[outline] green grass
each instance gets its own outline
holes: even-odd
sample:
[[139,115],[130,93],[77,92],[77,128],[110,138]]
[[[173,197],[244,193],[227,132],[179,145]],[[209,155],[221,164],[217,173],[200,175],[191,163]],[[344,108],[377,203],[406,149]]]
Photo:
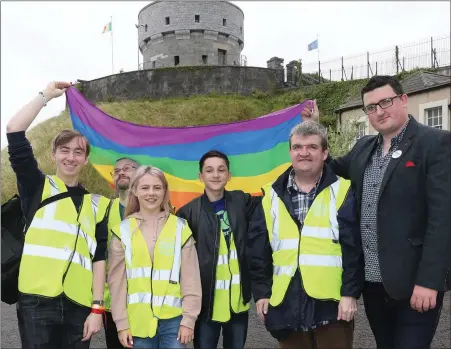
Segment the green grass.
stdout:
[[[223,123],[252,119],[295,104],[306,99],[317,99],[321,117],[321,122],[326,126],[335,126],[336,116],[333,112],[350,97],[358,96],[361,88],[366,84],[366,79],[340,82],[335,82],[309,86],[284,92],[276,91],[266,93],[257,91],[251,96],[229,95],[221,95],[213,94],[205,96],[194,96],[186,98],[171,98],[156,100],[146,99],[98,104],[99,108],[116,118],[139,124],[158,126],[174,127]],[[69,115],[66,110],[61,115],[49,119],[39,124],[27,132],[27,137],[31,142],[35,156],[41,169],[45,173],[51,174],[55,172],[50,156],[50,146],[52,138],[63,128],[72,128]],[[7,147],[1,152],[1,178],[2,182],[1,201],[3,203],[17,192],[16,179],[8,161]],[[89,164],[81,176],[81,182],[91,191],[111,197],[113,193],[107,184]],[[404,78],[411,75],[407,73],[403,73]]]

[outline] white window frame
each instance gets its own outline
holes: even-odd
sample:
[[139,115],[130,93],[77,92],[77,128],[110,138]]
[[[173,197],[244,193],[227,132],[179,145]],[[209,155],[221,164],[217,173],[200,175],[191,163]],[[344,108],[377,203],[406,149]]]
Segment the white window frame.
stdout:
[[[365,125],[364,136],[369,135],[369,125],[368,118],[365,114],[365,116],[360,116],[362,117],[358,118],[356,125],[357,125],[357,132],[359,131],[359,127],[362,123],[363,124]],[[356,139],[360,139],[358,138],[356,137]]]
[[419,104],[419,119],[424,125],[428,125],[427,119],[425,114],[425,110],[438,107],[442,107],[442,130],[450,130],[450,124],[449,126],[450,120],[450,112],[448,108],[449,100],[447,99],[441,99],[443,100],[439,100],[421,104]]

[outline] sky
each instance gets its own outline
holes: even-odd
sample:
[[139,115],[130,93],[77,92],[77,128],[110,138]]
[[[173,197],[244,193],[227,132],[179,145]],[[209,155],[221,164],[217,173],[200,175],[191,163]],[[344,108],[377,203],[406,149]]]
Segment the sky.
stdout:
[[[121,69],[132,71],[137,69],[137,31],[135,27],[138,13],[149,1],[98,2],[94,1],[75,2],[35,2],[1,1],[1,148],[7,145],[5,134],[7,121],[51,81],[56,80],[74,81],[78,79],[90,80],[111,74],[111,33],[102,34],[103,27],[113,18],[113,41],[115,74]],[[321,62],[373,51],[378,51],[400,45],[424,41],[431,37],[450,36],[450,1],[405,2],[362,2],[246,1],[232,1],[244,11],[244,49],[242,53],[247,57],[247,66],[266,67],[267,60],[274,56],[284,58],[285,64],[300,57],[306,66],[317,66],[318,51],[307,51],[308,44],[319,38],[319,54]],[[32,126],[50,117],[58,115],[65,108],[65,98],[61,97],[52,101],[41,111]]]

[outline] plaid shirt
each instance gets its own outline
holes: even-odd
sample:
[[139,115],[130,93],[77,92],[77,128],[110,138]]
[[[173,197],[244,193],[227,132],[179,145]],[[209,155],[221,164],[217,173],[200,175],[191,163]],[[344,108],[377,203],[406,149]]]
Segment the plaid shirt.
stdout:
[[322,176],[322,172],[316,184],[309,193],[305,193],[301,191],[298,187],[295,182],[294,175],[294,169],[292,169],[290,173],[288,178],[287,189],[291,196],[295,215],[298,219],[301,224],[303,224],[304,220],[313,201],[316,195],[316,192]]
[[[297,217],[302,226],[309,209],[311,206],[316,195],[318,187],[322,177],[322,172],[319,177],[318,181],[309,193],[302,192],[295,183],[294,174],[293,168],[290,172],[288,179],[287,189],[291,196],[295,216]],[[309,331],[328,324],[331,322],[329,321],[321,321],[313,324],[312,326],[308,327],[301,326],[301,331]],[[312,298],[309,300],[315,302]]]

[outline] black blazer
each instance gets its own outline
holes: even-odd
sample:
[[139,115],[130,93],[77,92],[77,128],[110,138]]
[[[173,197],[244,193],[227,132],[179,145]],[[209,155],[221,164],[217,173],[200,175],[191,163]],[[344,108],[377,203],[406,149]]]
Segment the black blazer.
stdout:
[[[382,278],[385,288],[391,297],[395,299],[411,298],[414,285],[417,285],[440,291],[446,290],[446,278],[451,263],[451,180],[450,161],[451,133],[419,124],[412,116],[398,149],[403,152],[399,158],[391,158],[383,178],[378,199],[377,221],[378,253]],[[360,216],[364,172],[368,161],[377,143],[377,136],[372,135],[361,138],[349,153],[343,157],[335,159],[328,158],[329,165],[336,174],[350,180],[356,196],[357,204]],[[405,166],[408,161],[413,162],[415,166]]]

